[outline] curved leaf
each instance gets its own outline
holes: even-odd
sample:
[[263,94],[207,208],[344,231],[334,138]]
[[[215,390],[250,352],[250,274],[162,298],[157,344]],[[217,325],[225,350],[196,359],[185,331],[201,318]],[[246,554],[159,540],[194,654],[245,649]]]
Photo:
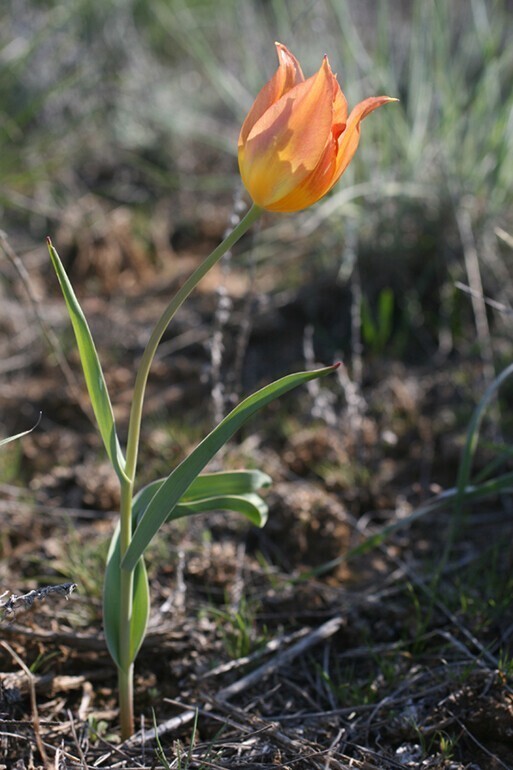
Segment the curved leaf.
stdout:
[[[119,524],[114,531],[109,550],[104,580],[103,597],[103,610],[105,638],[109,652],[116,665],[121,668],[119,649],[119,631],[121,580],[119,529]],[[148,578],[144,561],[142,557],[137,563],[134,571],[133,586],[133,605],[131,625],[131,639],[130,662],[134,661],[144,639],[149,616],[150,603]]]
[[[230,510],[242,514],[257,526],[263,527],[267,519],[268,508],[264,501],[252,491],[269,485],[271,480],[268,475],[258,470],[240,470],[205,474],[197,478],[188,491],[188,500],[183,499],[176,505],[168,518],[168,521],[199,513],[215,510]],[[104,627],[107,646],[115,663],[120,667],[119,645],[120,568],[119,525],[115,529],[111,542],[108,555],[104,583]],[[144,638],[149,614],[149,601],[148,582],[143,558],[141,558],[134,573],[133,613],[132,624],[132,661],[136,656]],[[133,499],[132,510],[133,527],[155,492],[166,479],[160,479],[143,488]],[[223,494],[214,496],[218,490]]]
[[216,510],[228,510],[239,513],[245,516],[250,522],[259,527],[263,527],[267,521],[268,513],[268,507],[264,501],[255,493],[251,493],[244,495],[232,495],[213,497],[186,502],[179,502],[165,521],[167,522],[193,514]]
[[[247,470],[239,470],[208,473],[202,474],[196,477],[180,500],[180,503],[222,495],[244,495],[255,492],[261,488],[270,486],[272,480],[268,475],[257,469]],[[166,480],[166,478],[162,478],[151,483],[140,490],[134,497],[132,506],[134,519],[134,525],[141,517],[151,499]]]
[[243,469],[239,470],[205,473],[201,474],[195,478],[182,497],[181,502],[220,495],[230,495],[247,494],[271,486],[272,480],[269,475],[257,469]]
[[122,568],[131,571],[156,533],[169,516],[190,485],[216,453],[248,419],[264,406],[290,390],[310,380],[325,376],[334,371],[338,365],[306,372],[294,373],[266,386],[241,402],[191,453],[167,478],[159,487],[149,502],[137,526],[122,563]]
[[74,331],[88,391],[100,434],[113,467],[120,478],[126,478],[124,472],[125,462],[116,431],[114,415],[102,369],[87,321],[76,296],[57,252],[48,238],[48,247],[52,263],[58,279],[65,301]]

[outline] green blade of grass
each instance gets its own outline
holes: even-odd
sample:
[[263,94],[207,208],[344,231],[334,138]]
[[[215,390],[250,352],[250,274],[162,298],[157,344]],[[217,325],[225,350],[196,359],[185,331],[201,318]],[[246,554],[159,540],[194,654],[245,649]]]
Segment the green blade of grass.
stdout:
[[301,580],[326,573],[343,563],[349,562],[353,558],[362,556],[383,544],[394,533],[408,528],[416,521],[432,513],[439,512],[452,506],[457,498],[462,495],[462,502],[467,503],[475,503],[513,490],[513,472],[509,472],[483,483],[470,485],[464,489],[463,493],[456,487],[448,489],[415,510],[410,514],[382,527],[375,532],[367,536],[362,542],[351,549],[345,554],[308,571],[302,573]]
[[0,447],[8,443],[18,439],[30,433],[37,428],[41,420],[42,413],[40,413],[37,421],[35,425],[29,429],[26,430],[12,436],[10,436],[0,440]]
[[[471,470],[473,461],[479,438],[481,424],[486,410],[499,389],[505,380],[513,374],[513,364],[510,364],[503,372],[498,375],[488,387],[473,414],[467,431],[467,435],[458,472],[457,487],[459,493],[458,497],[463,501],[464,493],[466,488],[470,483]],[[460,501],[458,498],[457,504],[459,508]]]

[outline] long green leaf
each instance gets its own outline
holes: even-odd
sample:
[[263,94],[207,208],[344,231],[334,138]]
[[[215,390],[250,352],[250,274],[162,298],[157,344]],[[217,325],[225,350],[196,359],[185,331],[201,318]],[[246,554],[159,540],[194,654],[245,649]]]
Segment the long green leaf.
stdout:
[[257,469],[239,470],[204,473],[196,477],[181,498],[181,502],[222,495],[234,495],[251,493],[270,486],[273,481],[269,475]]
[[113,467],[120,478],[126,478],[124,473],[125,463],[117,435],[112,407],[102,369],[87,321],[57,252],[48,238],[48,246],[52,264],[55,270],[66,304],[74,331],[88,391],[100,434]]
[[505,380],[513,374],[513,364],[510,364],[499,374],[487,388],[480,402],[474,411],[468,427],[466,439],[460,462],[458,473],[457,487],[462,497],[466,486],[470,485],[471,470],[475,452],[477,448],[482,420],[487,409],[490,403]]
[[259,527],[263,527],[267,521],[268,513],[268,507],[264,501],[255,493],[247,494],[218,496],[186,502],[181,502],[176,505],[166,520],[168,522],[180,518],[198,513],[216,510],[228,510],[242,514],[253,524]]
[[[103,602],[104,629],[107,646],[110,654],[117,666],[121,668],[119,645],[120,639],[119,621],[120,617],[121,585],[121,579],[119,525],[115,528],[108,554],[104,581]],[[138,562],[134,571],[133,592],[133,609],[130,632],[131,646],[130,652],[131,662],[134,661],[144,639],[149,615],[150,602],[149,595],[149,587],[147,573],[143,557]]]
[[250,417],[263,407],[285,393],[298,386],[313,379],[325,376],[337,369],[337,365],[313,371],[294,373],[266,386],[240,403],[192,452],[167,478],[154,494],[139,522],[123,560],[122,567],[127,570],[133,569],[135,565],[156,533],[172,512],[175,506],[182,497],[193,481],[217,452]]
[[[236,495],[244,495],[256,492],[261,488],[270,486],[272,480],[268,475],[257,469],[207,473],[199,475],[191,484],[180,500],[180,503],[219,496]],[[133,506],[134,528],[143,514],[151,499],[166,480],[166,478],[162,478],[147,485],[136,494],[133,500]]]

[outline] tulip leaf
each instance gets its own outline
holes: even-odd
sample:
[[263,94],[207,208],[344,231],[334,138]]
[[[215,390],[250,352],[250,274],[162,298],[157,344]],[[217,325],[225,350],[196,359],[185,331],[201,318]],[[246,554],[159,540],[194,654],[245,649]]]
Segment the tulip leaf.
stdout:
[[48,238],[48,246],[52,264],[57,275],[74,331],[85,378],[88,391],[100,434],[111,462],[118,476],[127,479],[124,473],[125,463],[116,431],[114,415],[101,365],[88,324],[59,256]]
[[132,570],[159,529],[172,513],[175,507],[194,480],[217,452],[251,416],[263,407],[290,390],[313,379],[325,376],[334,371],[338,366],[330,366],[322,369],[288,375],[266,386],[244,400],[228,415],[220,423],[167,478],[158,488],[148,504],[138,523],[122,563],[122,569]]
[[272,480],[269,475],[257,469],[245,470],[240,470],[205,473],[196,477],[181,498],[180,502],[185,502],[196,499],[219,495],[247,494],[271,486]]
[[[214,497],[236,495],[244,495],[252,493],[263,487],[269,487],[271,483],[271,477],[259,470],[239,470],[222,472],[204,473],[195,478],[180,500],[179,504]],[[147,485],[136,494],[133,500],[133,508],[134,526],[144,513],[148,504],[154,495],[166,480],[166,478],[162,478]]]
[[37,422],[31,428],[14,435],[5,438],[0,440],[0,447],[8,443],[18,439],[24,436],[29,434],[38,427],[38,426],[41,421],[41,414],[40,412]]
[[[118,667],[122,669],[119,646],[120,642],[121,567],[120,562],[120,534],[119,523],[114,532],[109,549],[104,580],[103,601],[104,632],[109,653]],[[144,559],[140,558],[134,570],[133,587],[133,600],[132,615],[130,625],[130,663],[134,661],[144,639],[148,621],[150,604],[148,579]]]
[[264,501],[256,493],[247,493],[249,494],[216,496],[208,498],[193,500],[186,502],[181,502],[177,504],[166,520],[166,522],[194,514],[217,510],[227,510],[242,514],[253,524],[259,527],[263,527],[267,521],[268,513],[268,507]]

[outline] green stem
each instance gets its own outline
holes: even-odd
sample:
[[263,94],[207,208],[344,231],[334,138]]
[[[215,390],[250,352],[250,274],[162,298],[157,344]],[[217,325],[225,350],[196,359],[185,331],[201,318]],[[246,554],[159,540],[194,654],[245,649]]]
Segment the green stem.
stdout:
[[199,282],[206,274],[220,259],[242,236],[249,229],[262,213],[262,209],[254,204],[237,226],[191,275],[179,290],[168,305],[154,329],[147,344],[140,363],[136,378],[129,422],[126,462],[126,475],[133,480],[135,476],[143,403],[146,385],[151,365],[159,343],[172,318]]
[[133,735],[134,729],[133,692],[133,677],[134,665],[132,662],[127,670],[118,669],[118,683],[120,716],[121,738],[124,741],[128,739]]
[[[253,205],[244,218],[224,240],[190,276],[170,302],[153,330],[142,357],[138,370],[135,383],[129,422],[125,471],[126,479],[121,479],[120,536],[120,553],[122,561],[132,537],[132,500],[136,469],[144,396],[150,368],[160,341],[172,318],[202,278],[241,237],[252,225],[262,213],[262,209]],[[119,643],[120,665],[118,669],[119,697],[121,730],[123,741],[133,733],[133,665],[131,645],[131,637],[134,571],[121,569],[120,580],[120,608]]]
[[[121,732],[122,740],[129,738],[133,733],[134,728],[133,705],[133,663],[131,649],[131,635],[133,604],[133,589],[134,571],[120,570],[120,613],[119,636],[119,653],[120,665],[118,669],[118,680]],[[125,553],[131,541],[132,533],[132,518],[131,513],[133,489],[133,481],[127,482],[121,481],[120,527],[120,553]]]

